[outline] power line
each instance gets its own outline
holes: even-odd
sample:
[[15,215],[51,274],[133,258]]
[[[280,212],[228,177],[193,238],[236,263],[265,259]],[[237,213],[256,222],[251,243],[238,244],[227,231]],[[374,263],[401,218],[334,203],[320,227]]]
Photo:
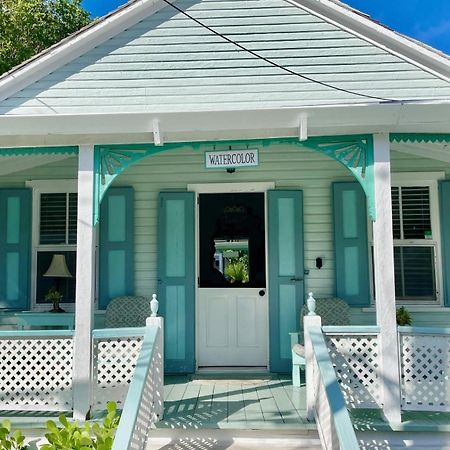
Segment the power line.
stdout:
[[286,67],[282,66],[271,60],[261,55],[254,51],[247,48],[235,41],[220,33],[215,30],[189,14],[168,0],[162,0],[167,4],[178,11],[185,16],[207,30],[244,51],[265,62],[290,74],[331,89],[362,97],[389,102],[396,102],[397,100],[374,96],[360,93],[349,90],[320,81],[294,71]]

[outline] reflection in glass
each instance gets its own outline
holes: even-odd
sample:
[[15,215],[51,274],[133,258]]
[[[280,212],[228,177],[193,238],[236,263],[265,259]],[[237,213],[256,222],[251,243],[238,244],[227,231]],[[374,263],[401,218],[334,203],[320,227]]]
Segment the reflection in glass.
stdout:
[[249,254],[248,239],[228,241],[216,239],[214,242],[215,247],[214,262],[215,269],[219,271],[225,278],[227,282],[236,284],[244,284],[249,282]]

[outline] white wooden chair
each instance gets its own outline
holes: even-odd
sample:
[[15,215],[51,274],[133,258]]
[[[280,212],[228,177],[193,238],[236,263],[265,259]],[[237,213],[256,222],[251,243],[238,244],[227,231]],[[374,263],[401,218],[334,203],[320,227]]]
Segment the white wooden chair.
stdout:
[[146,324],[146,318],[151,315],[150,300],[149,298],[141,296],[121,296],[113,299],[106,308],[105,317],[105,328],[144,327]]
[[[333,325],[336,326],[343,326],[349,324],[349,317],[350,309],[347,303],[343,300],[339,298],[323,298],[321,299],[316,299],[316,306],[315,313],[321,317],[323,326]],[[293,386],[300,387],[301,383],[301,370],[305,370],[305,351],[303,343],[303,333],[291,333],[292,365],[292,374]],[[303,323],[303,317],[309,312],[305,304],[300,315],[300,322]]]

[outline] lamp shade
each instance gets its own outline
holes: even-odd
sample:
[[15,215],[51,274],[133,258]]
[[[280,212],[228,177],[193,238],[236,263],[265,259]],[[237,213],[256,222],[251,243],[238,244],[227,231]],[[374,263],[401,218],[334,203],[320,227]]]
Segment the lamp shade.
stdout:
[[50,265],[46,273],[42,276],[47,277],[52,277],[71,278],[72,276],[68,269],[66,262],[65,255],[61,254],[54,254]]

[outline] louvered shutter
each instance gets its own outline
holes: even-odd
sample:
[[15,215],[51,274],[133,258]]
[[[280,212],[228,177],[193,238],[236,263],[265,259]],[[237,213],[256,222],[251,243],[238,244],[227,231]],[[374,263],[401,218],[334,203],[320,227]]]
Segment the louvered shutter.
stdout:
[[101,203],[100,228],[99,267],[99,308],[104,310],[112,298],[124,295],[134,295],[134,190],[130,187],[115,187],[108,190]]
[[29,304],[30,261],[31,223],[31,191],[27,189],[0,189],[0,229],[0,309],[26,309]]
[[450,306],[450,180],[445,180],[440,182],[439,186],[440,200],[441,235],[442,243],[443,267],[443,276],[444,288],[443,297],[445,306]]
[[343,182],[341,183],[333,183],[333,201],[335,260],[336,295],[345,300],[350,306],[368,306],[370,302],[367,226],[366,201],[364,191],[358,182]]

